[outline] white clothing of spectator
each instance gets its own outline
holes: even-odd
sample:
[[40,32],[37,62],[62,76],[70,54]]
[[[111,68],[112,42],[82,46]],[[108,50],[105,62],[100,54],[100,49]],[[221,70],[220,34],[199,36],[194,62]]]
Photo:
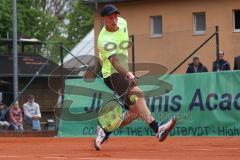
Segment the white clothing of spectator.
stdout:
[[38,103],[34,102],[34,97],[33,95],[29,95],[28,97],[28,101],[23,105],[24,114],[25,118],[24,116],[26,123],[33,125],[32,126],[32,130],[41,130],[40,122],[41,116],[40,107]]

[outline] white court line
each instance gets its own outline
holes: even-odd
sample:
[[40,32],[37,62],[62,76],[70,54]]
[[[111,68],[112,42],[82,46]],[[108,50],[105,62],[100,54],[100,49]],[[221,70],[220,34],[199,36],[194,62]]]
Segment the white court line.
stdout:
[[[180,151],[210,151],[225,150],[238,150],[239,152],[240,148],[223,148],[219,147],[217,148],[197,148],[189,149],[191,148],[187,149],[181,148],[182,149],[176,148],[174,148],[174,150]],[[147,151],[149,154],[151,151],[151,153],[160,152],[172,152],[173,150],[173,149],[160,149],[162,150]],[[136,153],[145,153],[146,151],[134,151]],[[146,160],[144,159],[137,159],[140,160]],[[118,160],[123,160],[121,159],[115,159]],[[152,159],[150,160],[154,160],[156,159]],[[131,160],[133,159],[128,159]]]
[[[200,148],[186,149],[176,149],[179,151],[209,151],[224,150],[240,150],[240,148],[223,148],[219,147],[221,148]],[[173,150],[160,150],[160,152],[163,151],[167,151],[165,152],[171,151]]]
[[[67,159],[67,157],[58,157],[58,156],[53,157],[53,156],[49,156],[49,157],[39,157],[41,159],[43,158],[43,159]],[[27,156],[0,156],[0,158],[30,158],[30,157]],[[32,158],[32,157],[31,158]]]
[[[141,158],[133,159],[119,158],[99,158],[93,157],[95,158],[75,158],[73,159],[84,160],[150,160],[148,159],[139,159]],[[158,159],[152,159],[151,157],[151,160],[160,160]]]
[[[240,148],[212,148],[206,149],[202,148],[196,149],[198,148],[194,149],[189,149],[189,151],[209,151],[222,150],[240,150]],[[187,148],[186,150],[188,150]]]
[[[93,157],[95,158],[90,158],[84,157],[86,158],[74,158],[72,159],[85,160],[150,160],[148,159],[138,159],[140,158],[136,159],[129,159],[123,158],[125,159],[119,158],[99,158]],[[68,157],[59,157],[55,156],[57,157],[38,157],[38,159],[43,159],[41,158],[48,159],[68,159]],[[0,158],[21,158],[25,157],[23,158],[29,158],[26,156],[0,156]],[[153,160],[159,160],[157,159],[150,159]]]
[[1,156],[0,154],[0,158],[19,158],[19,156],[3,156],[5,155]]
[[67,159],[67,157],[56,157],[58,156],[54,157],[49,157],[51,156],[47,157],[40,157],[38,158],[51,159]]

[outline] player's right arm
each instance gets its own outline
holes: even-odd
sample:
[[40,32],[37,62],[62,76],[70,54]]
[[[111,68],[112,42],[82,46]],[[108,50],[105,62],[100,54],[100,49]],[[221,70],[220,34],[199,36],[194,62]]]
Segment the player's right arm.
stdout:
[[118,56],[117,54],[116,54],[111,56],[110,55],[109,60],[113,66],[118,72],[119,73],[124,77],[125,77],[130,80],[134,80],[135,78],[136,77],[123,66],[122,65],[121,60]]
[[[109,60],[113,66],[118,72],[119,74],[127,79],[128,79],[129,83],[134,86],[137,85],[137,82],[134,75],[123,66],[120,59],[119,59],[117,55],[111,55],[113,56],[109,57]],[[126,65],[128,65],[127,63]]]

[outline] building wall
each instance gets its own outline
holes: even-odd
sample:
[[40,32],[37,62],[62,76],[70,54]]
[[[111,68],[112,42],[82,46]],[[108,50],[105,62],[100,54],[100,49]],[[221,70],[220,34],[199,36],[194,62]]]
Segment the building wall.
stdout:
[[[233,69],[233,60],[235,56],[240,55],[240,33],[233,32],[233,9],[240,9],[240,0],[146,0],[118,3],[114,4],[119,8],[122,17],[126,18],[128,22],[129,34],[135,34],[135,47],[136,61],[141,63],[145,61],[159,63],[164,65],[169,68],[169,72],[191,53],[215,31],[215,26],[218,25],[220,29],[220,49],[225,51],[225,59],[229,61]],[[201,49],[198,53],[202,62],[210,71],[212,68],[212,63],[216,58],[216,42],[214,37],[209,43]],[[205,35],[193,35],[193,12],[206,12],[206,24],[207,30]],[[150,34],[151,27],[150,16],[154,16],[160,14],[163,18],[163,36],[159,38],[152,38]],[[96,12],[94,24],[95,26],[95,35],[98,35],[101,23],[99,14]],[[193,60],[191,59],[178,69],[176,73],[184,73],[187,67],[187,64]]]

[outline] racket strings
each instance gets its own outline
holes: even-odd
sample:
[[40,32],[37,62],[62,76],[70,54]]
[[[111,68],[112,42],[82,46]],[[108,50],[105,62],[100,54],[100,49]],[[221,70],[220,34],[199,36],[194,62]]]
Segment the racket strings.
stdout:
[[100,125],[107,131],[112,131],[118,128],[122,121],[123,114],[121,104],[117,101],[115,100],[107,102],[104,106],[103,104],[102,108],[99,113],[98,120]]

